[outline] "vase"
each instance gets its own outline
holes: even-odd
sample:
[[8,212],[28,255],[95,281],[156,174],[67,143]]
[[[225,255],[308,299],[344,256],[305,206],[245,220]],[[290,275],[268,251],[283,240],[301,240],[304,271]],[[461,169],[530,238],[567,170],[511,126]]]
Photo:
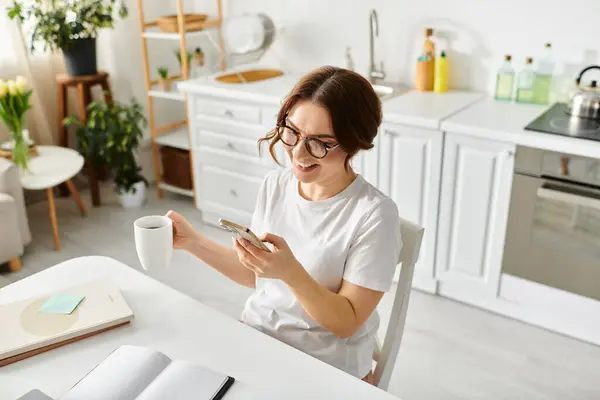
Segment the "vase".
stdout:
[[29,149],[29,143],[25,139],[22,134],[11,133],[13,139],[12,143],[11,156],[12,161],[23,171],[28,171]]
[[63,49],[63,54],[67,73],[71,76],[97,75],[96,38],[88,38],[83,39],[74,40],[71,46],[67,49]]

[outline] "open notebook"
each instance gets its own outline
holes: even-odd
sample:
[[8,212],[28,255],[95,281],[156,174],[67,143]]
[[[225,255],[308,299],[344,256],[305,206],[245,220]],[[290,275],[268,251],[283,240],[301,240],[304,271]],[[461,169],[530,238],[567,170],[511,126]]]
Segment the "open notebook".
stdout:
[[164,399],[177,400],[181,399],[208,400],[217,400],[222,398],[234,382],[234,378],[208,369],[190,362],[177,360],[173,361],[163,353],[144,347],[125,345],[118,348],[74,386],[61,400],[160,400]]

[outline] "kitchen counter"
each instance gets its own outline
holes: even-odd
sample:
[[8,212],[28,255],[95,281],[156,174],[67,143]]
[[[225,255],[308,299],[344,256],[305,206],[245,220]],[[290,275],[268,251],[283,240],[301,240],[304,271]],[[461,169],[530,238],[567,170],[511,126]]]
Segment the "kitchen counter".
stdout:
[[547,150],[595,158],[600,158],[600,142],[539,132],[525,130],[524,127],[544,112],[551,106],[531,105],[501,102],[488,97],[444,120],[441,124],[441,131],[458,133],[488,139]]
[[417,91],[411,91],[383,102],[383,118],[384,122],[396,123],[432,129],[438,130],[442,121],[448,117],[462,110],[472,104],[484,98],[484,94],[464,91],[451,91],[439,94],[438,93]]
[[[214,78],[224,73],[220,73],[182,82],[177,85],[178,89],[184,92],[208,95],[238,101],[258,102],[264,104],[279,106],[281,102],[294,86],[300,77],[299,75],[291,74],[285,74],[279,77],[254,82],[238,84],[226,83],[219,82]],[[242,70],[253,69],[262,67],[256,66],[245,66]],[[227,73],[233,72],[233,70],[224,72]]]

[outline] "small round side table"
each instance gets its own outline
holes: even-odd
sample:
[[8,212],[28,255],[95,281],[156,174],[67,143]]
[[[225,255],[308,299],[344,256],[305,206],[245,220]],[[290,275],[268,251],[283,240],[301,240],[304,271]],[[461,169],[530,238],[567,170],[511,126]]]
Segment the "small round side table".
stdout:
[[34,190],[46,190],[48,198],[50,218],[53,233],[55,249],[60,251],[60,244],[57,219],[56,215],[53,191],[54,187],[65,182],[74,200],[78,206],[82,215],[85,216],[86,212],[86,208],[79,195],[79,194],[71,180],[76,174],[80,172],[84,164],[84,159],[79,153],[74,150],[67,148],[55,146],[37,146],[38,155],[29,159],[28,166],[29,171],[25,172],[21,171],[21,181],[23,189]]

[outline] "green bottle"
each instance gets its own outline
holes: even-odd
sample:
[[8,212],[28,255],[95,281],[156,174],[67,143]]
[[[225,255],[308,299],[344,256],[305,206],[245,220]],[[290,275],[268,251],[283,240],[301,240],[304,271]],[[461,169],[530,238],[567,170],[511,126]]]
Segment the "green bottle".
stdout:
[[533,89],[534,103],[539,104],[548,104],[555,64],[552,55],[551,43],[545,43],[545,54],[539,61],[536,69],[536,73],[533,85]]
[[511,65],[511,56],[506,54],[504,65],[500,69],[497,74],[496,86],[495,91],[495,99],[505,101],[511,101],[512,99],[514,80],[515,73]]
[[533,89],[534,81],[536,76],[533,70],[532,61],[533,63],[532,57],[526,58],[526,62],[525,66],[522,71],[518,74],[517,81],[516,102],[521,103],[533,103],[534,97],[534,93]]

